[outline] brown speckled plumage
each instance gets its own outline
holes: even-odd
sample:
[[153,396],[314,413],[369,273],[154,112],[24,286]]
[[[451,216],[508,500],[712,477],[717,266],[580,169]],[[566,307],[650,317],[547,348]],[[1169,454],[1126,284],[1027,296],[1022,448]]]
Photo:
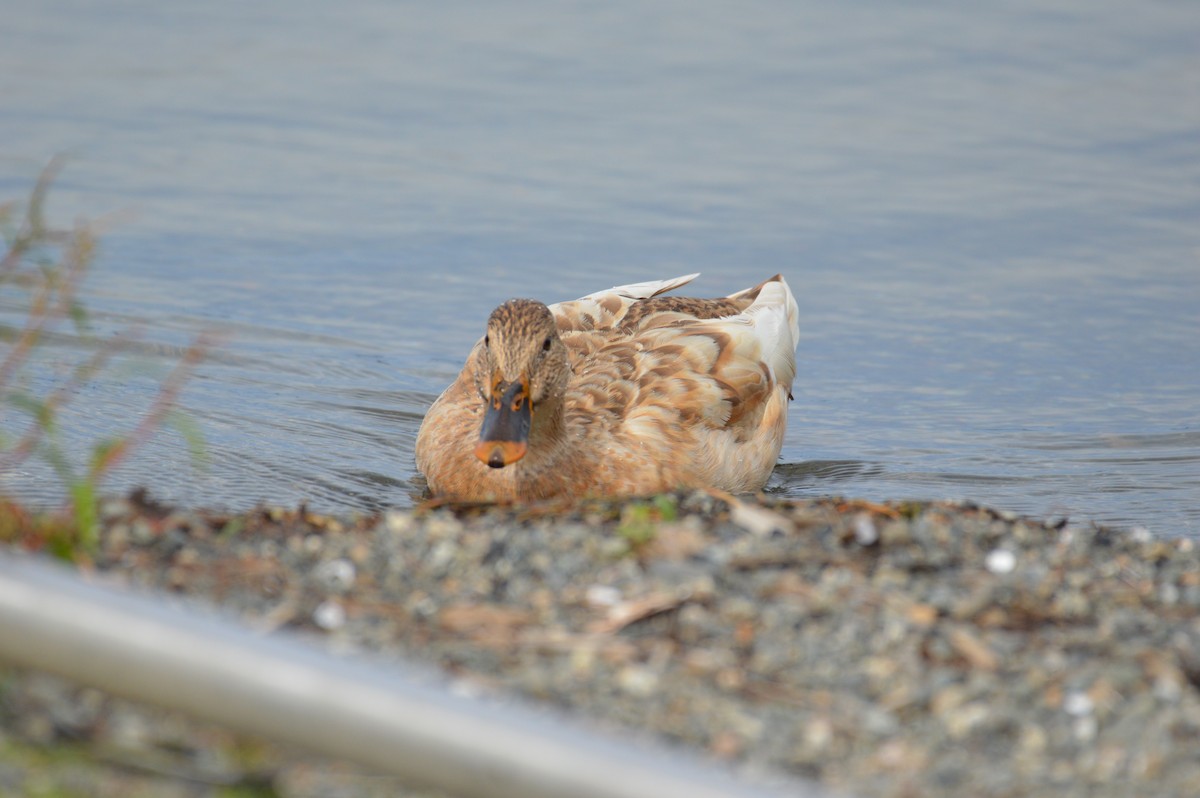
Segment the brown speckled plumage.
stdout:
[[[750,289],[717,300],[657,296],[695,278],[691,275],[671,280],[623,286],[548,307],[532,300],[510,300],[496,309],[488,320],[487,333],[472,349],[462,373],[431,406],[418,434],[416,460],[434,494],[469,500],[528,500],[560,495],[636,495],[686,487],[714,487],[733,492],[756,490],[766,482],[783,442],[798,326],[797,307],[784,279],[778,275]],[[526,380],[533,413],[525,455],[504,467],[490,467],[474,453],[493,387],[518,383]]]

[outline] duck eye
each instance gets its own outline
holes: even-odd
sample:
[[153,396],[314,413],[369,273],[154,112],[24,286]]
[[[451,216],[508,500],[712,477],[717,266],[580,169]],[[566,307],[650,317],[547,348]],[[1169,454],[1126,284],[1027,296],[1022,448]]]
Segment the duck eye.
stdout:
[[550,337],[548,336],[544,341],[542,348],[544,352],[550,350],[552,342]]
[[490,342],[490,336],[486,334],[483,340],[485,347],[488,347]]

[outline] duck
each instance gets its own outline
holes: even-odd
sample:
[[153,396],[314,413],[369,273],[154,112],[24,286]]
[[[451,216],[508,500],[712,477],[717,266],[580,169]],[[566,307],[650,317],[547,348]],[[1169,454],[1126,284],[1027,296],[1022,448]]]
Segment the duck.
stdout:
[[547,305],[532,299],[510,299],[492,311],[460,374],[430,406],[418,432],[414,456],[432,497],[455,501],[507,503],[566,497],[604,497],[650,495],[681,489],[712,489],[732,494],[755,492],[765,485],[781,452],[795,372],[799,327],[797,303],[784,277],[778,274],[750,288],[717,299],[663,296],[700,276],[693,274],[615,287],[573,300]]

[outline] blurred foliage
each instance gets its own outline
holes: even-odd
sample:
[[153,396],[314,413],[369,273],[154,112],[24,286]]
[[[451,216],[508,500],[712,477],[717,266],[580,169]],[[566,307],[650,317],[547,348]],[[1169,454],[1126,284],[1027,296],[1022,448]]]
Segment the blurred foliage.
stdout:
[[[207,338],[201,335],[183,354],[173,370],[161,381],[157,394],[133,429],[94,444],[83,468],[76,465],[60,443],[60,418],[63,410],[85,385],[95,378],[128,343],[129,334],[101,341],[90,334],[87,310],[78,296],[96,253],[97,239],[93,226],[82,220],[69,229],[54,228],[45,221],[46,196],[63,162],[56,158],[43,170],[26,201],[0,203],[0,226],[6,246],[0,262],[0,299],[18,308],[21,321],[13,326],[0,322],[0,411],[5,419],[4,431],[15,427],[7,421],[12,413],[25,417],[24,430],[11,437],[0,430],[0,477],[35,456],[47,462],[65,487],[67,499],[61,508],[35,513],[0,495],[0,540],[20,543],[29,548],[46,548],[62,558],[77,559],[95,551],[99,529],[98,492],[101,481],[162,426],[170,425],[183,436],[194,458],[202,455],[203,445],[196,426],[174,408],[181,388],[210,347]],[[68,365],[63,377],[47,387],[36,388],[28,373],[34,354],[50,339],[65,335],[87,340],[89,354]]]
[[678,497],[673,494],[661,494],[646,500],[636,500],[626,503],[621,510],[620,522],[617,528],[617,534],[628,542],[633,550],[643,547],[656,538],[658,524],[675,521],[678,516]]

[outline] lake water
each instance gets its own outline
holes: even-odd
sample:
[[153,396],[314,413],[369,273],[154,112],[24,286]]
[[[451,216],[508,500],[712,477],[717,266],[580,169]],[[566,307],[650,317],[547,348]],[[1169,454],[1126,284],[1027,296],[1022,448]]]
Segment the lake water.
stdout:
[[[0,40],[0,199],[21,199],[51,154],[71,158],[50,197],[52,219],[112,216],[86,294],[97,334],[142,328],[146,352],[80,394],[64,421],[63,440],[74,449],[130,426],[172,358],[197,330],[220,329],[228,341],[190,383],[182,401],[208,441],[208,465],[193,469],[179,436],[164,432],[107,483],[114,491],[143,483],[164,500],[237,509],[264,501],[335,511],[409,505],[419,497],[412,446],[424,409],[457,372],[491,308],[512,295],[562,300],[615,284],[700,271],[696,294],[725,294],[782,271],[802,308],[799,372],[782,461],[768,488],[789,496],[965,498],[1036,516],[1144,527],[1156,534],[1200,536],[1200,20],[1195,3],[1074,0],[988,3],[620,2],[413,3],[219,2],[194,5],[8,0]],[[32,461],[4,477],[0,487],[45,504],[62,495],[44,465]],[[48,347],[33,381],[84,351],[70,341]],[[11,295],[4,295],[0,322],[18,323]]]

